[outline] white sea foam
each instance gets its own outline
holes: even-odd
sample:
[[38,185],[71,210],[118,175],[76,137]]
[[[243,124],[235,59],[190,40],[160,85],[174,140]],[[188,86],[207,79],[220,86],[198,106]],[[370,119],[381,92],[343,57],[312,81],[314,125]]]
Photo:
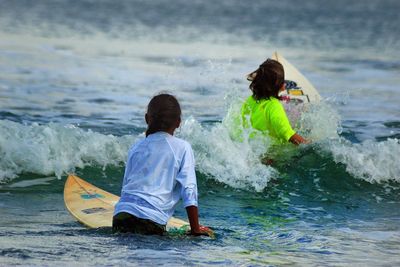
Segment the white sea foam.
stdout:
[[[44,175],[54,175],[60,178],[64,174],[89,165],[95,165],[103,167],[110,165],[123,165],[130,145],[139,137],[130,135],[120,137],[83,130],[71,125],[50,124],[42,125],[36,123],[25,125],[3,119],[0,123],[0,183],[14,178],[23,173],[32,173]],[[177,132],[177,136],[185,139],[191,143],[195,153],[197,169],[211,178],[235,188],[241,188],[262,191],[267,187],[270,180],[280,176],[277,170],[261,163],[260,158],[271,147],[271,140],[265,136],[261,137],[249,138],[250,132],[239,127],[242,135],[238,139],[236,133],[241,103],[238,99],[228,97],[231,104],[222,122],[218,122],[211,125],[203,125],[192,117],[184,121],[181,127]],[[371,140],[358,144],[352,143],[339,136],[337,132],[341,130],[339,115],[328,105],[321,103],[302,110],[300,117],[295,124],[298,131],[307,138],[318,144],[321,151],[331,153],[335,162],[344,164],[347,171],[353,176],[369,182],[380,182],[393,181],[400,182],[400,162],[397,156],[400,155],[400,144],[398,139],[392,139],[382,142]],[[287,146],[281,156],[290,160],[291,155],[295,154],[297,150],[294,146]],[[296,111],[296,107],[288,110],[289,116]]]
[[218,123],[209,129],[204,128],[193,117],[185,121],[180,130],[179,136],[187,140],[192,144],[195,154],[197,166],[200,172],[210,175],[214,179],[220,182],[236,188],[253,189],[257,191],[261,191],[267,187],[268,182],[278,174],[276,170],[269,166],[263,165],[260,161],[260,148],[268,147],[268,139],[254,139],[252,142],[247,139],[242,142],[232,140],[229,129],[222,123]]
[[397,139],[391,139],[381,142],[377,142],[373,140],[367,140],[359,144],[355,144],[343,139],[331,140],[326,146],[332,154],[335,162],[344,164],[346,166],[346,170],[353,176],[357,178],[362,179],[371,183],[378,182],[376,183],[391,181],[400,182],[400,141]]
[[322,103],[307,107],[301,114],[297,124],[298,130],[311,140],[320,144],[322,151],[329,151],[332,155],[335,162],[344,164],[347,172],[355,177],[372,183],[377,182],[395,181],[400,183],[400,158],[397,156],[400,155],[400,144],[398,139],[391,139],[381,142],[369,139],[359,144],[350,142],[337,134],[342,132],[340,115],[331,106],[326,103]]
[[[249,138],[249,132],[242,129],[242,137],[241,141],[235,140],[235,127],[231,127],[237,124],[237,114],[240,114],[240,102],[232,103],[223,121],[207,128],[203,126],[193,118],[186,120],[181,128],[179,135],[187,140],[192,144],[195,151],[198,169],[202,172],[219,181],[235,188],[250,188],[260,191],[266,188],[270,179],[279,178],[279,172],[271,166],[263,165],[260,161],[261,156],[266,152],[271,145],[271,140],[265,137],[255,138]],[[316,105],[286,107],[290,118],[295,119],[296,130],[319,147],[320,151],[331,153],[335,162],[344,164],[348,173],[355,177],[372,183],[377,182],[395,181],[400,183],[400,144],[398,139],[392,139],[382,142],[371,140],[358,144],[351,143],[338,135],[342,131],[340,115],[327,103],[314,104]],[[282,146],[283,152],[277,153],[278,157],[289,160],[298,150],[292,146]]]
[[105,135],[90,131],[85,131],[71,125],[65,126],[51,123],[47,125],[40,125],[36,123],[29,125],[25,125],[5,120],[0,121],[0,182],[15,178],[20,174],[26,172],[47,175],[55,174],[59,178],[64,174],[73,171],[77,167],[81,168],[87,165],[95,164],[101,166],[114,165],[118,165],[126,160],[127,150],[136,137],[129,136],[119,137],[111,135]]
[[[257,191],[261,191],[267,187],[268,183],[271,179],[280,177],[278,171],[272,167],[262,164],[260,159],[263,157],[272,144],[271,140],[266,136],[257,136],[249,138],[250,134],[255,134],[252,130],[243,129],[241,126],[240,110],[243,99],[237,96],[238,94],[234,92],[227,96],[225,100],[231,103],[228,107],[228,112],[221,123],[217,123],[207,128],[203,126],[193,118],[190,118],[184,122],[180,130],[179,135],[191,143],[195,151],[198,169],[202,172],[208,174],[215,179],[223,183],[236,188],[251,188]],[[297,126],[297,130],[303,134],[307,138],[314,141],[329,138],[338,138],[337,133],[340,128],[340,117],[329,105],[320,103],[319,105],[307,106],[287,106],[288,113]],[[281,153],[268,154],[268,157],[289,158],[296,153],[296,148],[290,145],[282,147]],[[294,113],[300,114],[299,116]]]
[[306,137],[313,142],[330,138],[338,138],[338,137],[342,130],[341,123],[341,117],[334,108],[325,102],[322,102],[317,104],[312,104],[304,106],[299,105],[299,106],[286,107],[289,118],[293,118],[293,113],[295,116],[300,113],[301,114],[296,116],[300,118],[296,120],[298,121],[292,119],[292,124],[298,132]]

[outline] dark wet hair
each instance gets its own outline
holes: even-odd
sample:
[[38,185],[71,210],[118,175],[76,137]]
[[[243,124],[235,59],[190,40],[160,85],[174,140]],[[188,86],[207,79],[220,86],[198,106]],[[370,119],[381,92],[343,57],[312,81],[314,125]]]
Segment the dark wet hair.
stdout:
[[267,99],[271,97],[279,98],[279,91],[284,83],[284,70],[282,64],[275,60],[271,59],[267,59],[266,61],[261,64],[257,70],[249,75],[252,79],[252,81],[249,87],[253,91],[253,96],[256,100]]
[[152,98],[148,105],[147,111],[148,123],[148,127],[146,131],[146,137],[151,134],[155,133],[159,131],[167,131],[176,126],[180,122],[181,114],[181,109],[178,100],[172,95],[163,93],[156,96]]

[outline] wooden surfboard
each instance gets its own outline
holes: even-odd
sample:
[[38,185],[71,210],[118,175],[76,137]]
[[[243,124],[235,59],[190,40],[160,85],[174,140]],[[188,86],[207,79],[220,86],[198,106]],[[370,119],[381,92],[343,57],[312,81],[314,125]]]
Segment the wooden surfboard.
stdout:
[[[71,214],[74,217],[80,222],[90,228],[108,227],[112,227],[112,219],[115,205],[118,201],[119,197],[103,190],[93,185],[74,175],[69,175],[65,184],[64,191],[64,201],[67,209]],[[190,227],[189,223],[180,219],[171,217],[166,227],[168,232],[181,231],[189,231]]]

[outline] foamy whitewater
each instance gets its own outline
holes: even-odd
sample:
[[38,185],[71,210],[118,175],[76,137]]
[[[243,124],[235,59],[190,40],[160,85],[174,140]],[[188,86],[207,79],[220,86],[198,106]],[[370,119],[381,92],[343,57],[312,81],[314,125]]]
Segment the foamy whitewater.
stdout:
[[[0,163],[0,177],[2,182],[15,178],[22,173],[35,173],[43,175],[56,175],[59,179],[78,168],[82,168],[92,164],[104,168],[108,165],[123,166],[126,159],[128,149],[138,138],[144,138],[143,133],[136,136],[127,135],[118,137],[110,134],[105,135],[89,130],[83,130],[73,125],[63,125],[52,123],[44,126],[34,122],[30,125],[25,125],[5,120],[0,122],[1,128],[0,142],[2,155]],[[237,126],[237,121],[231,118],[232,114],[240,114],[240,103],[235,103],[230,108],[222,123],[217,122],[208,127],[204,127],[192,117],[185,120],[176,135],[187,140],[192,144],[195,152],[198,169],[212,178],[235,188],[245,188],[260,191],[266,188],[269,180],[278,177],[278,172],[273,167],[262,164],[260,158],[272,143],[264,136],[250,139],[244,129],[244,140],[235,140],[231,135],[231,129]],[[304,110],[294,123],[300,134],[313,141],[312,145],[317,152],[331,154],[334,161],[345,165],[348,172],[357,178],[370,182],[400,181],[400,166],[396,155],[400,155],[400,144],[398,139],[390,139],[379,143],[367,140],[359,144],[354,144],[339,136],[337,131],[341,131],[339,115],[326,103],[305,106],[300,105],[286,108],[290,117],[292,113],[298,114],[300,109]],[[293,155],[298,153],[297,149],[287,148]]]
[[[174,0],[170,1],[39,1],[0,1],[0,214],[0,265],[46,266],[61,265],[100,266],[104,265],[233,266],[400,266],[400,99],[399,95],[400,5],[392,0],[352,2],[339,0],[322,4],[318,0],[294,1],[253,1],[249,3],[236,0],[215,2]],[[200,222],[215,229],[216,239],[168,236],[115,235],[108,229],[86,229],[65,210],[63,191],[66,175],[74,173],[103,189],[119,195],[127,153],[132,144],[144,137],[146,107],[151,97],[160,92],[168,92],[176,95],[182,105],[183,121],[175,135],[190,142],[195,154],[199,193]],[[296,147],[290,144],[277,146],[267,137],[255,135],[250,129],[242,129],[240,111],[242,103],[251,94],[246,76],[275,51],[280,52],[308,78],[322,96],[322,102],[303,105],[283,104],[295,129],[312,143]],[[178,207],[174,216],[186,219],[185,209]],[[271,165],[262,164],[262,157],[271,160]]]
[[94,164],[104,168],[108,165],[117,165],[124,162],[126,158],[128,149],[130,145],[135,139],[129,136],[118,137],[111,135],[104,135],[91,131],[84,131],[72,125],[59,125],[51,123],[47,125],[41,125],[34,123],[31,125],[23,125],[6,120],[0,122],[1,135],[0,140],[1,152],[2,158],[0,164],[0,178],[3,183],[10,179],[18,177],[18,174],[25,173],[34,173],[44,175],[56,175],[60,180],[62,175],[74,172],[76,168],[83,168],[89,165]]

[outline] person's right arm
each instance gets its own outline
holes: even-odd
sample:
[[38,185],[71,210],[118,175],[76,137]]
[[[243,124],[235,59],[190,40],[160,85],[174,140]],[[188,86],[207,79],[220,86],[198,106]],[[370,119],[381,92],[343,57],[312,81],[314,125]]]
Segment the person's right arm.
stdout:
[[273,102],[270,106],[269,113],[271,123],[276,133],[281,140],[288,141],[296,145],[309,143],[309,141],[304,138],[300,135],[295,132],[291,126],[289,120],[283,107],[281,103],[277,102]]

